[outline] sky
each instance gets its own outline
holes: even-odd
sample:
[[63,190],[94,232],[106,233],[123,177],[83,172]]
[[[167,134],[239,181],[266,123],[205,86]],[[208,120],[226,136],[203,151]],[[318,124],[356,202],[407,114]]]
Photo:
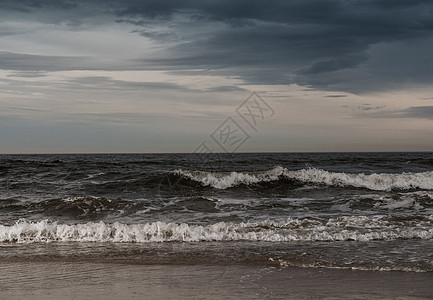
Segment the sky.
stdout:
[[433,2],[419,0],[123,0],[0,0],[0,153],[129,153],[166,152],[309,152],[321,151],[432,151],[433,144]]

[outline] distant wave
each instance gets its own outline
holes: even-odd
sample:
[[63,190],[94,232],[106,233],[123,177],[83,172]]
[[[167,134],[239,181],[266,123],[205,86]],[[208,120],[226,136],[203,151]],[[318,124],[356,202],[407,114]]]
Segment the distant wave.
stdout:
[[292,171],[280,166],[277,166],[269,170],[256,172],[216,172],[177,170],[173,173],[200,183],[204,186],[210,186],[217,189],[225,189],[241,185],[249,185],[277,181],[283,179],[293,180],[305,183],[321,184],[331,186],[348,186],[373,190],[388,191],[394,189],[408,190],[409,189],[425,189],[429,190],[433,189],[433,171],[418,173],[407,173],[391,174],[385,173],[363,174],[353,174],[347,173],[331,172],[315,168],[304,169]]
[[410,218],[375,216],[344,216],[325,220],[311,219],[299,219],[291,218],[279,222],[271,220],[244,223],[222,222],[208,225],[156,222],[141,224],[133,224],[94,222],[70,225],[44,220],[39,222],[19,221],[11,226],[0,225],[0,242],[19,243],[48,242],[60,241],[67,242],[111,242],[134,243],[159,242],[192,242],[215,241],[267,241],[276,242],[299,241],[360,241],[406,239],[433,239],[433,216]]

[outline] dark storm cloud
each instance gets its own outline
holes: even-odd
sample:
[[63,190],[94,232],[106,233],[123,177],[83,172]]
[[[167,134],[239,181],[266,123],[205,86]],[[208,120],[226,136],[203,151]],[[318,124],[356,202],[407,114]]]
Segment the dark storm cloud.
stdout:
[[18,1],[14,0],[0,0],[0,9],[7,9],[26,12],[30,12],[38,9],[47,8],[68,9],[75,8],[80,1],[69,1],[47,0],[22,0]]
[[[316,88],[358,92],[381,89],[407,82],[428,84],[433,82],[433,63],[430,58],[433,48],[431,43],[418,42],[433,38],[433,5],[432,1],[410,0],[350,0],[278,0],[274,1],[244,0],[225,0],[215,1],[193,0],[129,0],[119,1],[107,0],[59,1],[2,1],[0,3],[0,8],[30,12],[52,9],[71,11],[84,7],[88,10],[110,14],[119,22],[127,22],[137,26],[136,34],[159,41],[166,41],[171,38],[183,41],[168,49],[159,59],[136,59],[137,68],[171,70],[180,72],[192,69],[203,69],[208,74],[236,76],[252,84],[288,84],[295,83]],[[183,14],[191,26],[183,29],[182,24],[173,24],[169,32],[158,32],[157,24],[176,22],[175,14]],[[227,26],[205,33],[190,34],[193,30],[223,22]],[[377,55],[384,57],[379,64],[375,59]],[[373,47],[377,45],[382,45],[378,53]],[[157,26],[149,31],[151,25]],[[27,61],[27,68],[32,65]],[[419,64],[427,67],[418,68]]]
[[[215,21],[223,21],[230,25],[227,29],[180,44],[171,49],[171,56],[149,61],[143,60],[142,64],[167,67],[174,69],[201,68],[220,75],[229,73],[254,84],[285,84],[296,83],[324,89],[333,89],[358,93],[364,91],[395,87],[404,82],[433,83],[432,63],[420,59],[429,55],[433,49],[428,43],[423,45],[419,41],[433,37],[433,3],[426,1],[306,1],[177,1],[173,3],[169,1],[147,2],[142,5],[129,1],[129,9],[117,12],[124,16],[154,17],[160,15],[169,16],[178,11],[193,11],[196,22]],[[373,62],[371,48],[375,45],[382,45],[382,52],[387,52],[380,65]],[[410,48],[417,43],[421,45],[417,49]]]

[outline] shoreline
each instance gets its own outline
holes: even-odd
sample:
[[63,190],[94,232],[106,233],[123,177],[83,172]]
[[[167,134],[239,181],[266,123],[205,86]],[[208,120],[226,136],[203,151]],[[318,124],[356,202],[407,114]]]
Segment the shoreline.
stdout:
[[139,264],[115,262],[63,261],[4,261],[0,262],[0,299],[121,299],[284,299],[324,298],[333,299],[429,299],[433,293],[433,272],[418,273],[391,271],[376,271],[282,267],[243,264],[229,265],[203,264]]

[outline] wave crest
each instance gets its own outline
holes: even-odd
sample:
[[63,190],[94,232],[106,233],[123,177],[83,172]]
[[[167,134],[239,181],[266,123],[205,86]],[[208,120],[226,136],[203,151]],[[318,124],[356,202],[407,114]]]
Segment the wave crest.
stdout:
[[225,189],[241,185],[249,185],[276,181],[281,179],[292,180],[307,183],[321,184],[331,186],[350,186],[358,188],[364,188],[372,190],[387,191],[394,189],[408,190],[409,189],[425,189],[429,190],[433,189],[433,171],[418,173],[392,173],[354,174],[339,172],[331,172],[315,168],[304,169],[292,171],[280,166],[277,166],[269,170],[258,172],[217,172],[195,171],[177,170],[173,172],[177,175],[185,177],[196,182],[200,183],[204,186],[210,186],[217,189]]
[[157,242],[192,242],[215,241],[269,241],[276,242],[299,241],[358,241],[408,239],[433,239],[433,216],[411,219],[397,218],[378,216],[374,217],[358,216],[346,216],[326,220],[310,219],[298,219],[290,218],[285,221],[266,220],[259,222],[236,223],[230,222],[223,222],[207,225],[195,225],[197,224],[155,222],[142,224],[133,224],[94,222],[70,225],[45,220],[38,222],[30,222],[21,220],[11,226],[0,225],[0,242],[24,243],[61,241],[66,242],[111,242],[134,243]]

